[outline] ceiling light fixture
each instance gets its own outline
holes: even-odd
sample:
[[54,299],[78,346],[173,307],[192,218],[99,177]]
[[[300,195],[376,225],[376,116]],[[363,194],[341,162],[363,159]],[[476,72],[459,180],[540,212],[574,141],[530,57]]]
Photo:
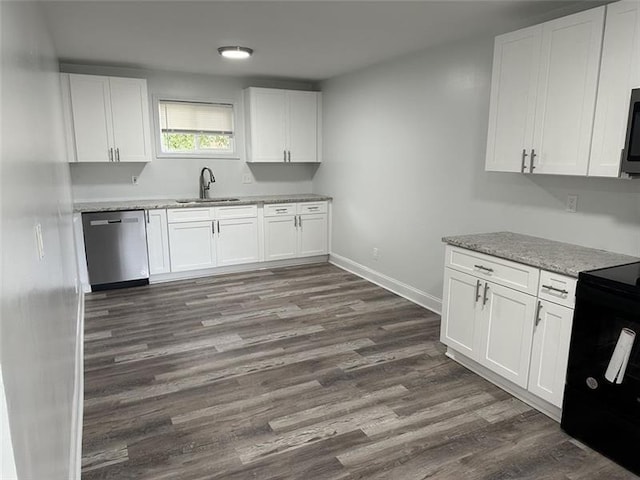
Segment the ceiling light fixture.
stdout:
[[237,59],[245,59],[250,57],[253,53],[253,49],[245,47],[235,46],[225,46],[218,48],[219,54],[226,58]]

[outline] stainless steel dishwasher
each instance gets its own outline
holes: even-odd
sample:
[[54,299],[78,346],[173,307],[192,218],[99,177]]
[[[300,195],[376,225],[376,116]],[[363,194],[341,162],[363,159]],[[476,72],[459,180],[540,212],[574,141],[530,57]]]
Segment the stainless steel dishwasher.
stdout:
[[83,213],[82,217],[86,256],[90,285],[94,291],[148,284],[149,270],[148,264],[146,235],[145,212],[141,210],[125,211]]

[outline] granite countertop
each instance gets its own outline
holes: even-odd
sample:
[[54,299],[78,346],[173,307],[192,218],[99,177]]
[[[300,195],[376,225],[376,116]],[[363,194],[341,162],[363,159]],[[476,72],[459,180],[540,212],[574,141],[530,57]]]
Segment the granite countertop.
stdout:
[[184,208],[207,207],[229,205],[270,204],[279,203],[324,201],[331,200],[333,197],[313,194],[292,194],[290,195],[277,195],[218,197],[219,199],[226,198],[237,198],[237,201],[216,201],[216,196],[205,202],[179,203],[177,199],[157,199],[143,200],[111,201],[78,203],[74,204],[74,212],[96,212],[130,210],[161,209],[168,208]]
[[631,263],[640,261],[640,258],[541,238],[509,232],[495,232],[489,233],[443,237],[442,241],[448,244],[502,258],[577,278],[579,272]]

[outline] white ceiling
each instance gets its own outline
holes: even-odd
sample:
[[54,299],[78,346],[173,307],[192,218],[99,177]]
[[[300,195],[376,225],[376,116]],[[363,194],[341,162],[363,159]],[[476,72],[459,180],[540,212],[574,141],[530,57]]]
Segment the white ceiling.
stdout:
[[[294,1],[282,2],[260,1],[195,1],[51,1],[45,1],[45,12],[57,52],[63,62],[126,66],[220,75],[277,77],[310,80],[322,80],[400,55],[421,50],[434,45],[480,35],[493,35],[594,6],[603,2],[553,1],[403,1]],[[253,48],[256,52],[251,59],[240,63],[221,58],[215,49],[223,45],[241,45]]]

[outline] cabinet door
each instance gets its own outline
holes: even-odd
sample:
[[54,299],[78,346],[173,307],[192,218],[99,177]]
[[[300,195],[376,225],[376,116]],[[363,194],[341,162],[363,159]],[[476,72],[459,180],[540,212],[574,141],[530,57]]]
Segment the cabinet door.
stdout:
[[601,49],[605,7],[599,7],[543,24],[543,33],[540,66],[540,79],[538,89],[536,114],[533,145],[536,153],[534,173],[578,175],[586,175],[587,171],[592,132]]
[[573,310],[547,301],[540,301],[538,316],[535,323],[531,356],[531,365],[528,386],[530,392],[561,408],[565,382],[573,314]]
[[247,263],[259,261],[258,224],[257,218],[243,218],[239,219],[225,219],[216,221],[217,227],[217,261],[219,266]]
[[277,217],[264,217],[264,236],[265,260],[276,260],[294,258],[297,256],[297,229],[295,225],[296,217],[292,215]]
[[250,111],[248,120],[250,124],[250,155],[249,160],[253,162],[284,162],[286,146],[286,90],[251,88],[249,94]]
[[214,239],[213,225],[211,221],[205,221],[203,222],[190,222],[169,224],[169,241],[170,249],[171,271],[175,272],[215,267],[216,265],[216,253]]
[[111,116],[109,85],[109,77],[71,74],[69,78],[73,126],[76,151],[76,161],[81,162],[109,162],[111,149],[113,145],[113,134]]
[[472,359],[477,360],[478,356],[478,331],[479,325],[476,318],[479,305],[482,300],[478,301],[478,294],[481,290],[482,282],[476,277],[447,268],[445,268],[442,319],[440,339],[445,344]]
[[150,274],[170,273],[170,265],[167,217],[166,209],[150,210],[146,211],[147,245]]
[[490,171],[515,172],[529,172],[529,154],[532,146],[535,111],[536,92],[538,83],[539,61],[542,37],[542,25],[538,25],[496,37],[494,51],[488,137],[485,170]]
[[142,79],[136,79],[109,77],[111,104],[111,109],[113,117],[114,147],[117,151],[116,160],[122,162],[146,162],[151,161],[151,150],[149,112],[146,81]]
[[327,214],[309,214],[298,216],[298,256],[303,257],[317,255],[323,255],[328,253],[328,241],[327,218]]
[[513,290],[490,282],[486,282],[487,290],[481,317],[480,348],[478,361],[483,365],[523,388],[527,387],[536,300],[534,296]]
[[591,152],[588,175],[592,176],[619,177],[621,152],[624,146],[629,107],[630,91],[634,88],[640,88],[640,4],[634,0],[608,4],[607,9],[601,65],[596,105]]
[[318,162],[318,96],[317,92],[287,91],[288,109],[288,137],[287,148],[291,155],[290,162]]

